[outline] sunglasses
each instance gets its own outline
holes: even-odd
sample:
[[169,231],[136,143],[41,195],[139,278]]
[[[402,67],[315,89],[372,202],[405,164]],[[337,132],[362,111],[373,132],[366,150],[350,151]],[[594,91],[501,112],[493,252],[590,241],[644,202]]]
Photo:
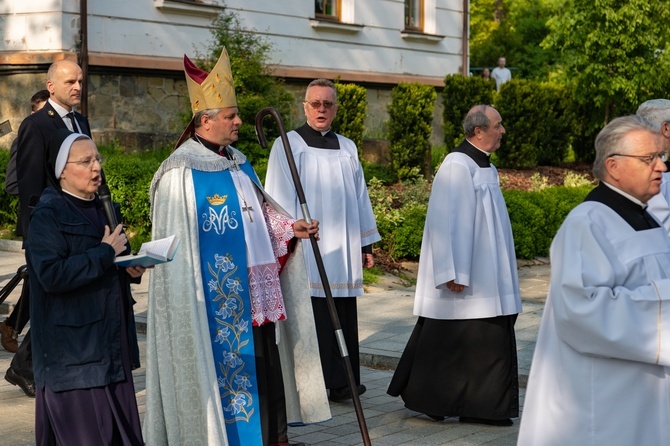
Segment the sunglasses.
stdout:
[[310,101],[306,101],[303,103],[309,104],[312,108],[316,110],[321,108],[322,104],[325,109],[330,109],[335,105],[336,105],[334,102],[330,101],[322,101],[324,102],[318,101],[314,101],[308,102]]

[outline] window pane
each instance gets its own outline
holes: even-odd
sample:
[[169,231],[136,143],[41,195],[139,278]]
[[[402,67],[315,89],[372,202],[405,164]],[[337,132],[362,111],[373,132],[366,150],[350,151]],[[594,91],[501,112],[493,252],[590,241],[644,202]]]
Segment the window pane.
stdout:
[[405,0],[405,26],[408,28],[421,28],[421,0]]
[[337,0],[315,0],[315,13],[321,15],[336,16],[338,15],[337,6]]

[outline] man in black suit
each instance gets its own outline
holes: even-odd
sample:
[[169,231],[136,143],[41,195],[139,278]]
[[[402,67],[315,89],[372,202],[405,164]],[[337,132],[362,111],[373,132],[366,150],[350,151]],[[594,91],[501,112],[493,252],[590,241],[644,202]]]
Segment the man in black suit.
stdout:
[[[20,297],[12,312],[0,325],[0,344],[7,350],[15,354],[18,349],[18,336],[21,332],[27,323],[29,318],[28,311],[29,299]],[[12,143],[10,150],[10,156],[6,172],[5,190],[8,194],[18,197],[18,184],[16,168],[16,156],[18,137]],[[31,98],[31,115],[40,110],[46,103],[50,96],[47,89],[36,92]],[[21,296],[28,294],[28,282],[24,280],[24,284]]]
[[[19,212],[16,232],[23,237],[25,249],[27,238],[30,213],[46,185],[46,150],[53,134],[60,128],[64,128],[91,136],[90,127],[86,118],[72,109],[80,104],[83,79],[82,70],[74,61],[60,60],[52,64],[47,73],[46,86],[50,96],[44,107],[24,120],[19,128],[17,152],[17,173],[19,193]],[[30,337],[30,331],[28,331],[5,375],[5,379],[12,384],[17,385],[30,397],[36,396],[33,378]]]
[[24,237],[24,247],[27,233],[30,212],[46,185],[45,164],[45,152],[52,134],[59,128],[67,128],[72,131],[85,134],[90,136],[90,129],[87,119],[82,115],[73,111],[73,107],[80,104],[83,79],[82,70],[76,63],[68,60],[60,60],[52,64],[48,70],[46,84],[50,97],[45,106],[38,112],[25,119],[20,126],[18,134],[17,166],[20,212],[17,227],[17,234]]

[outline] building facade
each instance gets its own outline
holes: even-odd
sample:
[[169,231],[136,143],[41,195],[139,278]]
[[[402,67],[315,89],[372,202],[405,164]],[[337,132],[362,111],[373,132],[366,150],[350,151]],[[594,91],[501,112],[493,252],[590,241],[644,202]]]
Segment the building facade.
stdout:
[[[137,144],[162,144],[183,128],[183,113],[188,113],[188,97],[183,75],[182,58],[206,54],[211,38],[211,23],[223,10],[236,13],[242,25],[265,39],[272,45],[271,60],[274,74],[283,78],[296,96],[296,117],[299,113],[300,96],[308,82],[319,76],[364,85],[368,89],[369,116],[365,126],[372,133],[382,132],[391,88],[399,82],[419,82],[440,87],[446,74],[467,72],[467,0],[169,0],[4,0],[0,5],[0,80],[0,122],[9,119],[15,133],[21,121],[30,111],[28,100],[34,92],[44,87],[46,70],[53,61],[64,58],[78,61],[85,69],[88,89],[85,110],[97,140],[113,138],[124,140],[129,133]],[[435,123],[441,130],[440,104],[438,99]],[[0,138],[0,146],[9,146],[12,136]],[[440,143],[439,130],[433,139]]]

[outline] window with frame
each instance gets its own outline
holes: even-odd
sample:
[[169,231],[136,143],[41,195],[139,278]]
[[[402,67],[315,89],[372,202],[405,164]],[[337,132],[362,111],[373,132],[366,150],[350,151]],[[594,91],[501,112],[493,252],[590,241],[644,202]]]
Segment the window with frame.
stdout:
[[341,0],[315,0],[315,16],[318,18],[327,18],[336,20],[340,20]]
[[419,31],[423,31],[423,20],[424,0],[405,0],[405,29]]

